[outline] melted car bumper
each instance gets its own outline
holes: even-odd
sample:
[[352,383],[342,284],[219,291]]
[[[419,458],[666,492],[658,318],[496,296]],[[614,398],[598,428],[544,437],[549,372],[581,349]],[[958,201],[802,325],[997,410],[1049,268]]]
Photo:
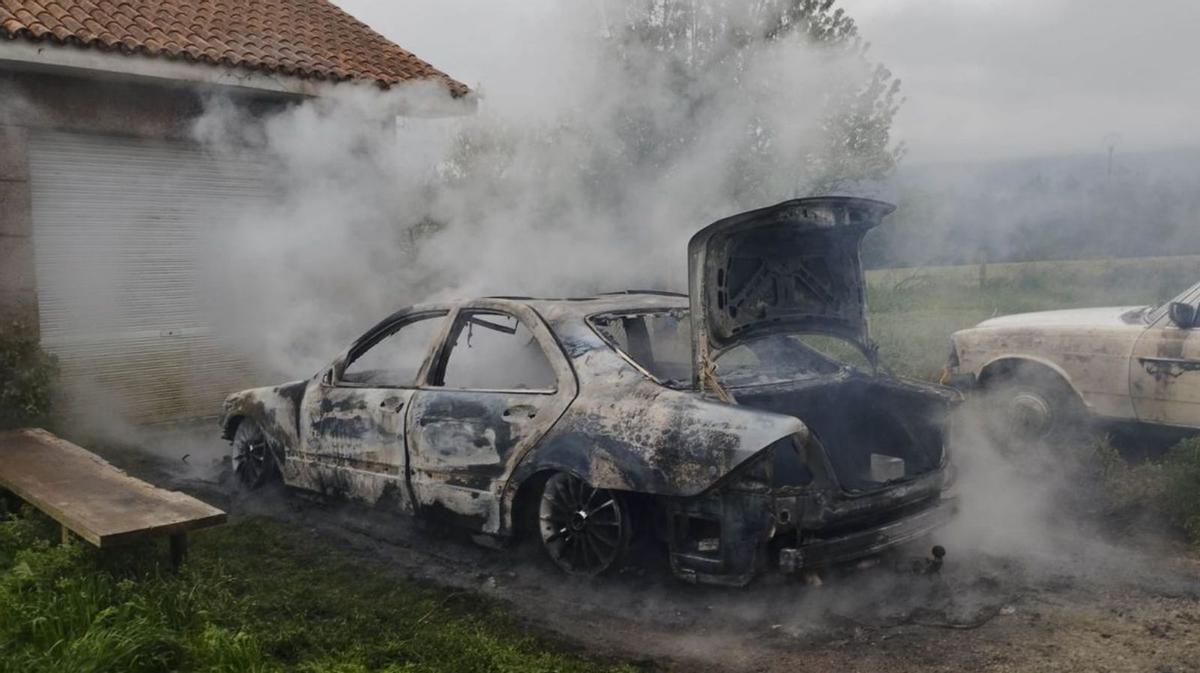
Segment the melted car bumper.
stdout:
[[874,527],[825,538],[813,538],[796,547],[785,547],[779,550],[777,559],[779,571],[786,573],[795,573],[803,570],[849,562],[876,555],[893,547],[918,539],[931,533],[949,521],[957,510],[957,498],[943,497],[930,507],[890,522]]
[[833,498],[820,491],[791,495],[729,491],[708,498],[674,502],[669,509],[670,566],[677,577],[689,582],[743,586],[761,572],[776,571],[786,574],[863,559],[927,535],[946,523],[957,510],[957,498],[944,494],[946,471],[940,470],[881,492],[852,498]]

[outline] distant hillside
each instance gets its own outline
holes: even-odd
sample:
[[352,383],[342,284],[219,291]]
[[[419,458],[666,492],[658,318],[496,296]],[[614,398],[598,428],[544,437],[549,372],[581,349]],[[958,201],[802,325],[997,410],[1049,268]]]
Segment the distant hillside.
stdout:
[[865,263],[874,269],[879,267],[975,263],[984,258],[992,262],[1200,254],[1200,148],[1149,153],[1115,154],[1110,176],[1105,154],[1036,158],[991,162],[901,166],[893,177],[876,191],[882,197],[900,206],[887,225],[869,235],[864,252]]

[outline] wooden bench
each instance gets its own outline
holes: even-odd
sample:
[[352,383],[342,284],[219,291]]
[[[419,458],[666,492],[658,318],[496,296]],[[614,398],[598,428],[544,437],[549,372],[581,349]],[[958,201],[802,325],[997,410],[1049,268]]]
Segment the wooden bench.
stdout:
[[62,525],[64,542],[70,531],[99,548],[107,548],[156,535],[169,536],[172,565],[177,567],[186,556],[188,531],[220,524],[226,520],[226,513],[184,493],[165,490],[130,476],[89,451],[39,428],[0,432],[0,486],[47,514]]

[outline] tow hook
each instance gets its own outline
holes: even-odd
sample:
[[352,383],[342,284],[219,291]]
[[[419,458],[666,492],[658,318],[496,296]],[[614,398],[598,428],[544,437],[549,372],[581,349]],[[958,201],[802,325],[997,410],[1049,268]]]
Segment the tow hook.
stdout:
[[913,559],[911,568],[914,574],[923,575],[929,575],[938,574],[942,568],[946,554],[945,548],[940,545],[934,545],[930,552],[930,558],[920,559]]

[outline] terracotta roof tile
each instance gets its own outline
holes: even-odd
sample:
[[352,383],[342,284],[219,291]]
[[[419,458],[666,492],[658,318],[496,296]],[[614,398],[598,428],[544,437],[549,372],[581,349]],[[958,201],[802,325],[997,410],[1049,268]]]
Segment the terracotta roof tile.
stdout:
[[327,0],[82,0],[0,0],[0,37],[51,42],[206,63],[210,65],[289,74],[304,78],[327,80],[369,80],[386,87],[417,79],[439,79],[457,96],[466,94],[468,88],[367,27]]

